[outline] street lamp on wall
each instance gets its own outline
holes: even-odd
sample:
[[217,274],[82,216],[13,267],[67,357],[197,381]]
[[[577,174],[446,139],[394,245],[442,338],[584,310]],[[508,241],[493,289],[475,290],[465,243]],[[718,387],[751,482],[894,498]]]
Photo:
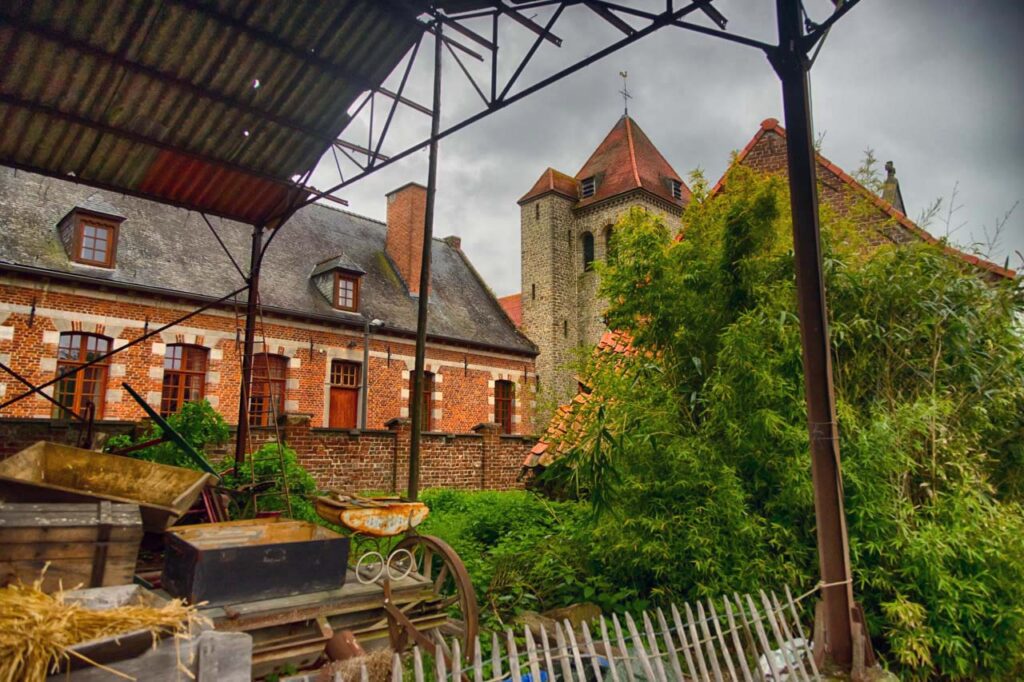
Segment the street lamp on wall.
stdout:
[[365,430],[367,426],[368,385],[369,381],[368,370],[370,331],[371,327],[376,330],[385,324],[382,320],[374,318],[365,322],[364,327],[363,352],[361,398],[361,415],[360,424],[361,428]]

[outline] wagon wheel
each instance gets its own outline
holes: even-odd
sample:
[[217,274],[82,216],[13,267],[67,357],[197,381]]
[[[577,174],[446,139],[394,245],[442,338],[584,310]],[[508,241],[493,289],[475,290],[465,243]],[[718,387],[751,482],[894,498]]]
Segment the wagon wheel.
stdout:
[[472,657],[472,647],[478,633],[478,606],[474,588],[466,568],[456,552],[446,543],[437,537],[425,535],[409,535],[399,542],[394,551],[407,550],[414,559],[414,573],[432,582],[435,595],[440,599],[440,609],[446,614],[467,658]]

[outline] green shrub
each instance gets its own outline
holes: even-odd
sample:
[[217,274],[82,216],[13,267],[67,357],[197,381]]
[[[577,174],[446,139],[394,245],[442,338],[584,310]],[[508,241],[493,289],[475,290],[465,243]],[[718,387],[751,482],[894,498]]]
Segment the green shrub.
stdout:
[[[165,418],[168,424],[201,454],[208,449],[224,445],[230,438],[230,429],[222,415],[218,412],[205,400],[185,403],[180,411]],[[198,468],[197,464],[172,442],[166,442],[130,453],[134,457],[169,465],[190,468]],[[134,439],[126,435],[112,436],[105,445],[105,451],[113,451],[159,438],[163,435],[162,430],[155,424],[151,424],[147,431]]]
[[[634,210],[616,227],[616,261],[599,265],[610,327],[630,333],[639,354],[593,359],[581,370],[594,392],[572,450],[547,475],[573,495],[587,496],[601,513],[595,527],[604,549],[590,552],[589,570],[652,600],[682,599],[771,585],[803,589],[816,583],[818,570],[800,341],[786,192],[778,182],[741,171],[730,177],[727,193],[708,201],[699,184],[685,216],[686,240],[674,241],[657,218]],[[936,246],[922,244],[865,248],[859,225],[825,214],[823,240],[832,328],[834,371],[855,597],[864,605],[876,651],[905,679],[1017,679],[1024,675],[1024,414],[1024,289],[1019,282],[994,282]]]

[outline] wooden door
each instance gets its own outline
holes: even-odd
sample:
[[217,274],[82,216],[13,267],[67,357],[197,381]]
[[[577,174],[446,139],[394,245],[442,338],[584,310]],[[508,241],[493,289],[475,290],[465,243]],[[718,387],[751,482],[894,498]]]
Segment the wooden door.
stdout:
[[330,389],[330,401],[329,424],[330,428],[355,428],[357,424],[358,389],[335,387]]

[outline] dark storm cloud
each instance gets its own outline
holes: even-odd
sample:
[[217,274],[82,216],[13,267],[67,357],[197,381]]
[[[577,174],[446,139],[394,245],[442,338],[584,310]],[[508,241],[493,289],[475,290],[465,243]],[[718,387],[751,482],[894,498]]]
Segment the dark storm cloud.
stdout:
[[[991,1],[964,3],[948,0],[864,0],[832,31],[815,66],[812,80],[816,129],[825,133],[823,153],[851,173],[871,146],[880,160],[894,160],[910,215],[914,217],[935,197],[948,197],[958,181],[958,210],[950,224],[967,224],[951,237],[962,245],[983,242],[999,216],[1024,196],[1024,145],[1021,40],[1024,12],[1017,3]],[[699,166],[713,182],[725,171],[731,152],[745,145],[765,117],[782,117],[778,80],[759,51],[679,30],[666,29],[452,136],[441,142],[436,235],[459,234],[468,255],[498,295],[519,290],[519,209],[515,202],[549,165],[574,175],[622,113],[620,70],[629,71],[630,113],[683,176]],[[522,79],[526,85],[617,38],[616,32],[580,8],[568,10],[557,29],[565,41],[563,48],[543,47]],[[426,152],[421,152],[342,191],[356,213],[384,217],[384,193],[410,180],[425,182]],[[729,31],[770,41],[775,29],[772,1],[720,0],[716,4],[730,18]],[[479,109],[481,103],[449,57],[445,63],[444,121],[449,124]],[[1018,208],[1007,223],[992,258],[1022,265],[1014,251],[1024,251],[1024,208]],[[396,150],[426,135],[427,118],[405,112],[396,119],[389,149]],[[510,30],[501,50],[521,54],[532,39],[525,31]],[[429,60],[421,60],[414,98],[429,104]],[[313,180],[321,188],[337,181],[333,159],[326,159]],[[811,0],[807,4],[812,16],[826,17],[831,3]],[[946,231],[943,217],[929,227],[939,237]]]

